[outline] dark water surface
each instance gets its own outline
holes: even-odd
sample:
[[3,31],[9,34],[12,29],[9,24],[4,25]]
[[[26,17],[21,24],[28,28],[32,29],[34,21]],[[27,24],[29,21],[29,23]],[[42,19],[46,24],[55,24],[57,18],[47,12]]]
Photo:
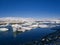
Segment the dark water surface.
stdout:
[[33,41],[37,41],[41,40],[44,36],[49,35],[51,33],[56,32],[56,30],[54,30],[43,28],[38,28],[34,29],[31,29],[33,30],[29,31],[19,34],[15,35],[17,36],[15,38],[12,31],[4,32],[0,32],[0,45],[18,45],[20,43],[24,43]]

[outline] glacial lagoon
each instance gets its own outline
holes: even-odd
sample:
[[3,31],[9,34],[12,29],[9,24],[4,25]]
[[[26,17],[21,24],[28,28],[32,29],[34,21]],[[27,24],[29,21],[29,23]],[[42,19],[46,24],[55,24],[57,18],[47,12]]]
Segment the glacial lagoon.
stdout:
[[[32,30],[21,33],[18,34],[18,32],[15,37],[14,34],[12,30],[5,32],[0,32],[0,45],[39,45],[36,43],[41,43],[41,39],[50,34],[55,33],[56,33],[57,30],[52,30],[49,28],[35,28],[37,29],[32,29]],[[29,43],[31,44],[26,44]],[[37,44],[32,44],[35,43]]]

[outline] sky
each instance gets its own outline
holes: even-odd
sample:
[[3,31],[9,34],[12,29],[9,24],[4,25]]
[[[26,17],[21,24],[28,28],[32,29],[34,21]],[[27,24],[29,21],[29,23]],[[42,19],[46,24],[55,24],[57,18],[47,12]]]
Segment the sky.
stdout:
[[38,18],[60,18],[60,0],[0,0],[0,17],[25,17]]

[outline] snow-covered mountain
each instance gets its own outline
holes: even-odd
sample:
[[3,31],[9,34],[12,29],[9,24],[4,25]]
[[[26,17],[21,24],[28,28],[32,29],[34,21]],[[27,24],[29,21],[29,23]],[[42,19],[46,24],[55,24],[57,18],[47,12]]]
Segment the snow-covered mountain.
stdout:
[[0,22],[6,21],[4,22],[8,21],[6,22],[33,22],[38,21],[49,22],[53,22],[60,23],[60,19],[56,19],[54,18],[50,19],[52,18],[46,19],[48,18],[44,19],[38,19],[32,18],[28,18],[16,17],[2,17],[1,19],[0,17]]
[[31,22],[36,20],[32,18],[27,18],[15,17],[2,17],[4,18],[0,18],[0,21],[15,21],[13,20],[18,21],[31,21]]

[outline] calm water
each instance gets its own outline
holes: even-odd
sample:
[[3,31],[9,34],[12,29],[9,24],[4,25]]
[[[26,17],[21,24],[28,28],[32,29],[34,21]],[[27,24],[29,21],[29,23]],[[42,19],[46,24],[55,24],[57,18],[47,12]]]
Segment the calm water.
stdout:
[[46,28],[42,29],[44,28],[38,28],[34,29],[31,29],[33,30],[29,31],[19,34],[15,35],[17,36],[15,38],[12,31],[4,32],[0,32],[0,45],[18,45],[19,43],[23,43],[35,41],[39,41],[40,40],[45,36],[51,33],[56,32],[56,30],[44,29]]

